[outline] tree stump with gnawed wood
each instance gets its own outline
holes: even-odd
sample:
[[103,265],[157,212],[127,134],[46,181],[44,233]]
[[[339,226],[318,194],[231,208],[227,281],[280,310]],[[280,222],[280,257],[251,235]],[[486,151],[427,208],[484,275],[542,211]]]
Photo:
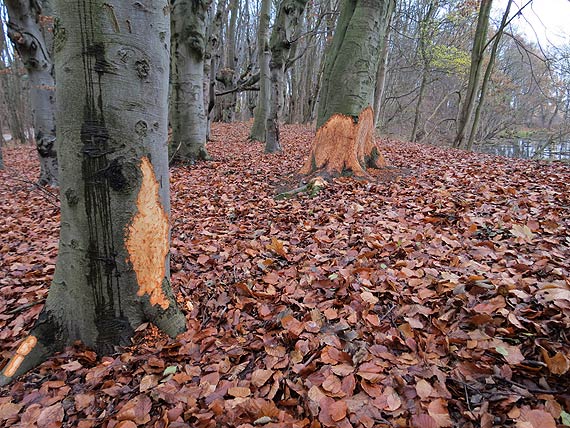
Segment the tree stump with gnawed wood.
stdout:
[[369,176],[367,168],[381,168],[386,166],[386,162],[379,149],[374,137],[373,109],[367,106],[356,119],[343,114],[334,114],[318,130],[315,136],[312,149],[308,158],[300,172],[306,175],[321,175],[327,177],[346,175],[365,178]]

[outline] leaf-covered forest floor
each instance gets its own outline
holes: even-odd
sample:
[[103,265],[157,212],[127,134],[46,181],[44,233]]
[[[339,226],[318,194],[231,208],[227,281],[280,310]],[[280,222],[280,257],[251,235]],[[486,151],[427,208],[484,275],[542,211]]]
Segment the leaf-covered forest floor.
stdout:
[[[248,124],[216,125],[209,150],[215,161],[172,169],[172,280],[181,306],[188,316],[188,332],[171,341],[149,325],[137,331],[133,347],[102,358],[77,344],[0,391],[0,426],[157,427],[490,427],[546,428],[570,425],[570,166],[509,159],[402,142],[381,142],[389,165],[409,169],[406,176],[390,181],[362,182],[341,178],[312,198],[305,194],[286,200],[275,200],[276,191],[300,166],[308,151],[313,132],[293,125],[283,130],[284,154],[264,155],[260,144],[247,142]],[[56,203],[20,179],[38,172],[32,148],[5,150],[6,171],[0,173],[0,340],[2,365],[33,323],[45,298],[56,260],[59,215]]]

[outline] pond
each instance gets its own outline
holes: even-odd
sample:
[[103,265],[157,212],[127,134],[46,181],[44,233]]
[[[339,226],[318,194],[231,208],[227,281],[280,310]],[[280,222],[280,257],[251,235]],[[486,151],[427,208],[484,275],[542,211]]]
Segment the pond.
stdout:
[[543,145],[547,144],[543,141],[539,141],[519,139],[512,140],[508,139],[500,139],[474,146],[474,151],[491,154],[514,158],[549,160],[563,161],[570,162],[570,141],[553,142],[543,149]]

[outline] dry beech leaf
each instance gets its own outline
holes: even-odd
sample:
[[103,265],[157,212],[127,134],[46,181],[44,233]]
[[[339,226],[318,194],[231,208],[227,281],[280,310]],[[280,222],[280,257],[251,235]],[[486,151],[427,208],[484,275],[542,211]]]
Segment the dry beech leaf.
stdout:
[[379,299],[372,294],[372,293],[368,291],[365,291],[360,294],[360,295],[363,301],[370,304],[370,305],[374,305],[379,302]]
[[43,409],[39,415],[37,422],[37,426],[40,428],[61,428],[64,415],[64,410],[61,403],[56,403]]
[[139,387],[140,392],[144,392],[157,386],[160,380],[160,376],[158,375],[145,375],[141,380]]
[[254,386],[259,387],[263,386],[273,375],[274,371],[270,370],[258,369],[252,373],[251,380],[251,382]]
[[558,375],[562,375],[566,373],[570,370],[570,359],[560,352],[558,352],[551,358],[546,350],[542,349],[543,358],[547,365],[549,370],[553,374]]
[[232,387],[228,389],[228,394],[234,397],[239,397],[244,398],[242,397],[247,397],[251,394],[251,390],[249,388],[245,387]]
[[453,424],[447,409],[447,402],[442,399],[436,399],[428,404],[428,412],[430,416],[434,419],[439,427],[451,427]]
[[141,394],[128,401],[119,411],[116,416],[117,420],[121,421],[124,420],[129,420],[139,424],[145,424],[150,421],[150,412],[152,405],[151,399],[148,396]]
[[346,402],[342,400],[340,400],[333,403],[329,406],[329,413],[332,420],[337,422],[341,420],[346,416],[348,407],[347,406]]
[[556,423],[554,419],[551,414],[543,410],[539,410],[537,409],[531,410],[524,406],[521,410],[521,414],[516,426],[518,428],[556,428]]
[[24,404],[20,404],[9,402],[5,403],[0,404],[0,421],[3,420],[8,420],[16,417],[20,411]]
[[116,426],[115,424],[115,428],[137,428],[137,424],[130,420],[123,420],[125,421],[120,421]]
[[61,367],[67,371],[76,371],[84,367],[82,365],[79,361],[72,361],[62,365]]
[[432,394],[433,390],[432,386],[425,380],[424,379],[420,379],[416,384],[416,391],[419,397],[423,400],[427,398]]
[[411,420],[411,424],[413,428],[439,428],[439,426],[435,420],[434,418],[427,414],[421,414],[417,415],[414,415]]
[[336,394],[341,391],[342,385],[340,380],[337,376],[330,374],[324,381],[321,386],[324,390],[330,393],[335,394]]
[[271,243],[266,245],[266,248],[274,252],[280,256],[284,258],[287,258],[287,254],[284,248],[283,242],[274,237],[271,238]]

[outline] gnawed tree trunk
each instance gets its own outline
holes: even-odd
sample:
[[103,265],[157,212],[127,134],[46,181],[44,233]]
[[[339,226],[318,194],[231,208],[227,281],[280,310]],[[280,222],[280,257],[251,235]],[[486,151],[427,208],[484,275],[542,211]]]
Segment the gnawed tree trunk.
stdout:
[[330,117],[328,121],[318,129],[313,144],[313,149],[308,160],[301,170],[301,174],[311,174],[317,171],[321,171],[320,175],[331,177],[347,174],[362,177],[367,175],[366,168],[380,168],[386,166],[386,162],[380,152],[374,138],[374,115],[371,107],[367,107],[356,119],[352,116],[337,113]]
[[250,134],[250,139],[265,142],[265,129],[267,117],[269,113],[270,93],[270,66],[271,52],[269,46],[269,30],[271,6],[271,0],[262,0],[259,22],[258,35],[258,41],[259,85],[260,89],[257,100],[257,104],[254,110],[254,120]]
[[283,0],[278,12],[270,40],[271,58],[270,64],[271,92],[270,110],[266,123],[266,136],[265,153],[274,153],[280,151],[281,147],[279,139],[279,123],[282,111],[284,95],[284,82],[285,66],[291,50],[292,37],[299,23],[299,19],[303,12],[306,4],[308,0]]
[[204,103],[203,83],[204,79],[204,61],[206,45],[206,23],[207,13],[211,0],[173,0],[171,13],[172,33],[172,68],[171,72],[172,84],[171,120],[172,130],[172,139],[171,146],[175,153],[174,158],[179,161],[190,162],[210,159],[206,150],[207,126],[207,121]]
[[332,43],[327,53],[317,121],[318,128],[310,155],[300,173],[330,176],[346,175],[367,176],[366,169],[385,166],[385,162],[374,139],[374,115],[373,110],[375,78],[378,67],[378,62],[384,60],[380,56],[381,46],[387,26],[389,13],[394,6],[394,0],[344,0]]
[[9,16],[8,34],[23,61],[29,76],[32,112],[36,145],[40,162],[40,171],[39,184],[57,186],[58,182],[58,171],[56,150],[55,107],[55,84],[52,72],[52,63],[50,53],[41,30],[42,13],[40,1],[18,0],[5,0]]
[[58,0],[58,19],[55,45],[58,82],[57,91],[57,110],[60,133],[60,157],[61,229],[57,265],[46,303],[34,327],[0,375],[1,385],[38,364],[55,351],[78,340],[102,353],[107,353],[118,345],[128,345],[136,327],[149,320],[172,337],[185,330],[185,317],[178,309],[170,288],[169,277],[169,182],[167,148],[167,108],[169,53],[169,17],[163,0],[147,0],[144,5],[116,0]]

